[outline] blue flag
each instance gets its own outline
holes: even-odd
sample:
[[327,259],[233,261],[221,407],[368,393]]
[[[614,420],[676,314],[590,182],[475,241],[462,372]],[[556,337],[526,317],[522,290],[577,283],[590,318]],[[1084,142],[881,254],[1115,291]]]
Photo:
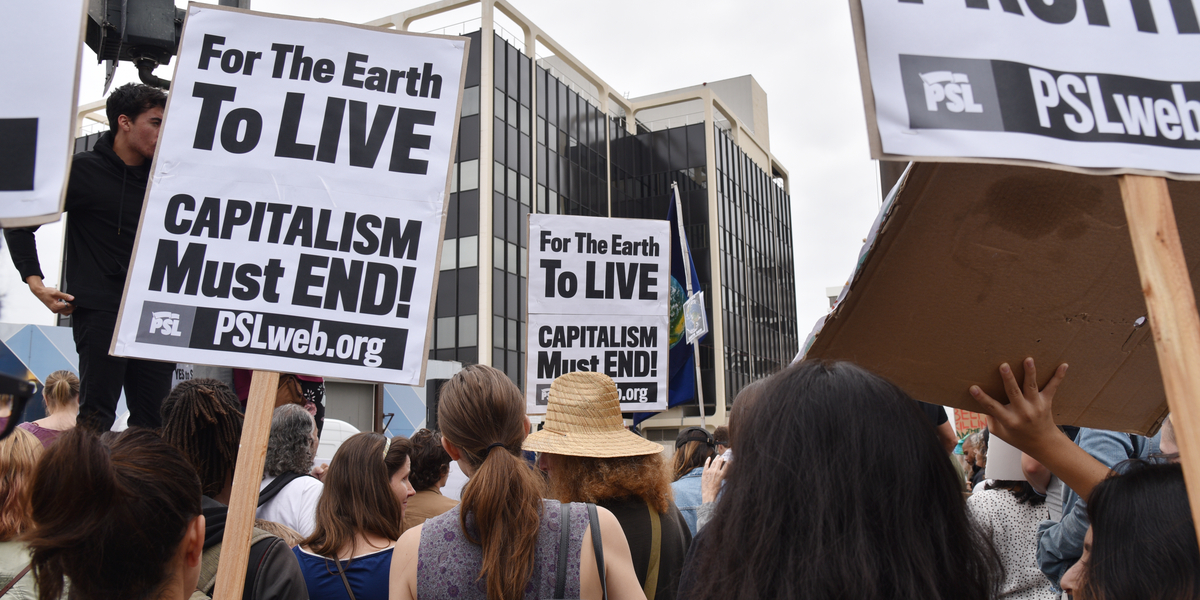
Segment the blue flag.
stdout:
[[[668,211],[668,218],[671,228],[671,264],[669,338],[670,349],[669,358],[668,406],[672,407],[688,403],[697,403],[695,354],[692,345],[687,342],[684,326],[683,304],[688,299],[685,269],[690,270],[693,294],[700,291],[699,277],[691,258],[690,250],[682,242],[678,226],[679,219],[676,212],[675,189],[673,188]],[[634,413],[632,417],[635,426],[658,413]]]

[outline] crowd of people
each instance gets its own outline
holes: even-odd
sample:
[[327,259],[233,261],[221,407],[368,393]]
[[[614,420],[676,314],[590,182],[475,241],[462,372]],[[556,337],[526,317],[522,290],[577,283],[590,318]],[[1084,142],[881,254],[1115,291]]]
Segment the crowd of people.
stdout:
[[[532,433],[522,392],[505,374],[488,366],[469,365],[441,387],[437,431],[419,430],[410,439],[363,432],[344,440],[326,469],[313,474],[318,425],[304,406],[286,402],[274,410],[243,599],[565,598],[679,598],[1054,599],[1194,599],[1200,592],[1200,552],[1169,419],[1153,438],[1095,430],[1066,431],[1053,424],[1051,402],[1065,367],[1040,391],[1031,360],[1021,385],[1005,364],[1006,404],[970,388],[991,416],[988,430],[964,438],[961,460],[948,453],[934,422],[897,386],[850,363],[805,361],[747,387],[735,402],[728,429],[685,428],[677,436],[673,457],[624,426],[616,384],[602,373],[568,373],[553,381],[543,426]],[[214,592],[243,422],[242,405],[229,384],[208,378],[178,384],[161,404],[161,426],[96,436],[89,428],[63,427],[47,438],[21,426],[0,443],[0,598],[209,598]],[[51,417],[78,404],[71,378],[59,374]],[[440,495],[454,460],[469,477],[459,502]]]

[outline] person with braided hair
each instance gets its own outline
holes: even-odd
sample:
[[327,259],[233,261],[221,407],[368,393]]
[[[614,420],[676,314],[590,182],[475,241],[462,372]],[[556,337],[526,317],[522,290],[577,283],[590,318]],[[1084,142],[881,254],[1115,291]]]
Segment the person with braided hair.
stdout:
[[[228,385],[215,379],[200,378],[181,382],[162,403],[162,438],[181,452],[199,475],[202,494],[201,509],[205,519],[203,553],[200,577],[193,600],[210,597],[215,587],[217,566],[221,550],[243,422],[236,395]],[[256,527],[253,532],[243,596],[244,600],[305,599],[309,597],[298,563],[284,540]]]

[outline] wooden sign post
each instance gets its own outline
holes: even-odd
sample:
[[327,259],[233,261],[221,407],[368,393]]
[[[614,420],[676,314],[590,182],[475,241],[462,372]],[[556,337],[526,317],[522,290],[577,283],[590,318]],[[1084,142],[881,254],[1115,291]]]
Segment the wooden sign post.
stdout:
[[1166,180],[1160,177],[1124,175],[1120,177],[1120,187],[1167,398],[1175,431],[1195,525],[1200,537],[1200,436],[1200,408],[1195,401],[1200,389],[1200,321]]
[[279,372],[257,371],[253,372],[227,517],[213,598],[241,598],[249,556],[250,544],[262,477],[279,377]]

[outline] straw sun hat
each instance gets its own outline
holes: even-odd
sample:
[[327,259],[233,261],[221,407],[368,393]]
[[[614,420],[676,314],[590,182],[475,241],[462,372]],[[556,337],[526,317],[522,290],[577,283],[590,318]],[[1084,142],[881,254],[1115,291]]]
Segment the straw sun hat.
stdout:
[[663,452],[663,446],[640,437],[625,428],[621,417],[618,390],[612,379],[602,373],[588,372],[573,372],[558,377],[551,384],[543,429],[528,436],[522,445],[525,450],[562,455],[599,458],[633,457]]

